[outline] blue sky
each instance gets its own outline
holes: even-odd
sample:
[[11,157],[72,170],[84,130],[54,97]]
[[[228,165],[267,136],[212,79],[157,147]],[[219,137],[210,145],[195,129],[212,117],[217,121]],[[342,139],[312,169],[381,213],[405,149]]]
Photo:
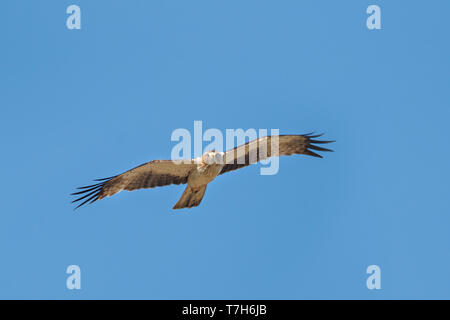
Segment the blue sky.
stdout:
[[[208,1],[6,1],[1,4],[0,31],[2,41],[0,85],[2,164],[0,231],[0,298],[87,299],[347,299],[450,298],[450,232],[448,122],[450,115],[450,55],[448,15],[449,1]],[[200,207],[179,212],[171,209],[183,191],[182,185],[123,193],[73,212],[69,194],[78,186],[89,184],[92,179],[115,175],[150,160],[168,158],[174,144],[169,138],[175,128],[193,129],[193,120],[202,120],[204,128],[278,128],[282,134],[325,132],[325,138],[336,140],[333,153],[322,159],[299,156],[281,158],[279,174],[261,177],[258,165],[221,176],[210,184]],[[73,3],[81,6],[81,30],[66,29],[66,8]],[[75,263],[81,267],[81,290],[66,289],[66,267]],[[374,264],[381,267],[381,290],[366,289],[366,267]],[[382,30],[368,30],[366,8],[371,4],[380,5]]]

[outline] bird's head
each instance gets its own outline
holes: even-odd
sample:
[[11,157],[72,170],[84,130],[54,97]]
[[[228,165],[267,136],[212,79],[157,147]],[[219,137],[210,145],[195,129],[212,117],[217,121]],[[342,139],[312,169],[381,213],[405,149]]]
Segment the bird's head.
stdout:
[[223,164],[224,160],[224,153],[222,152],[217,152],[213,150],[205,153],[202,157],[203,162],[208,165],[215,164]]

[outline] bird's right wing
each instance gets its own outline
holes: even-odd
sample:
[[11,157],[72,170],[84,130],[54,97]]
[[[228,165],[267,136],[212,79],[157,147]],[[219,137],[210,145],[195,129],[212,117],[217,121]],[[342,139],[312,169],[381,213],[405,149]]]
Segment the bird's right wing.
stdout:
[[154,160],[134,168],[119,175],[107,178],[94,180],[100,183],[78,188],[83,190],[72,194],[73,195],[80,195],[80,197],[72,202],[77,202],[87,198],[86,200],[76,207],[77,208],[88,202],[92,203],[107,196],[111,196],[123,190],[131,191],[143,188],[151,188],[159,186],[164,186],[172,184],[186,184],[189,173],[196,167],[195,161],[190,161]]

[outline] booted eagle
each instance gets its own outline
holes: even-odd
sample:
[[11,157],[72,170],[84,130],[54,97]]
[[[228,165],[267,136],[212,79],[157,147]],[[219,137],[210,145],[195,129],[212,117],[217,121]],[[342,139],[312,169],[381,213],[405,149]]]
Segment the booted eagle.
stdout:
[[333,151],[316,145],[328,143],[335,141],[314,140],[321,135],[304,134],[306,135],[287,135],[267,136],[256,139],[226,152],[220,152],[210,151],[197,158],[188,160],[154,160],[134,168],[121,174],[107,178],[94,180],[99,183],[88,186],[77,188],[82,190],[72,194],[80,197],[72,202],[84,201],[75,208],[75,209],[87,203],[92,203],[105,197],[113,195],[123,190],[131,191],[144,188],[151,188],[175,184],[187,184],[186,188],[173,209],[190,208],[199,205],[204,195],[208,183],[214,180],[217,176],[275,156],[301,154],[322,158],[322,156],[312,151]]

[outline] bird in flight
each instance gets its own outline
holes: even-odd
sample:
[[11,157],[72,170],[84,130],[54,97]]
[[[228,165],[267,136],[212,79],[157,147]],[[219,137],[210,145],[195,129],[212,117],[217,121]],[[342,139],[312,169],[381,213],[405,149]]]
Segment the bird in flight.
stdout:
[[189,208],[198,206],[202,201],[207,185],[219,175],[247,166],[274,156],[301,154],[322,158],[322,156],[312,151],[333,151],[316,145],[334,142],[314,139],[322,135],[303,134],[305,135],[287,135],[267,136],[256,139],[225,152],[208,151],[198,158],[187,160],[153,160],[118,175],[107,178],[93,180],[99,183],[79,188],[78,192],[71,194],[79,197],[73,203],[84,200],[75,209],[87,203],[92,203],[105,197],[113,195],[123,190],[131,191],[144,188],[151,188],[175,184],[187,184],[186,188],[173,209]]

